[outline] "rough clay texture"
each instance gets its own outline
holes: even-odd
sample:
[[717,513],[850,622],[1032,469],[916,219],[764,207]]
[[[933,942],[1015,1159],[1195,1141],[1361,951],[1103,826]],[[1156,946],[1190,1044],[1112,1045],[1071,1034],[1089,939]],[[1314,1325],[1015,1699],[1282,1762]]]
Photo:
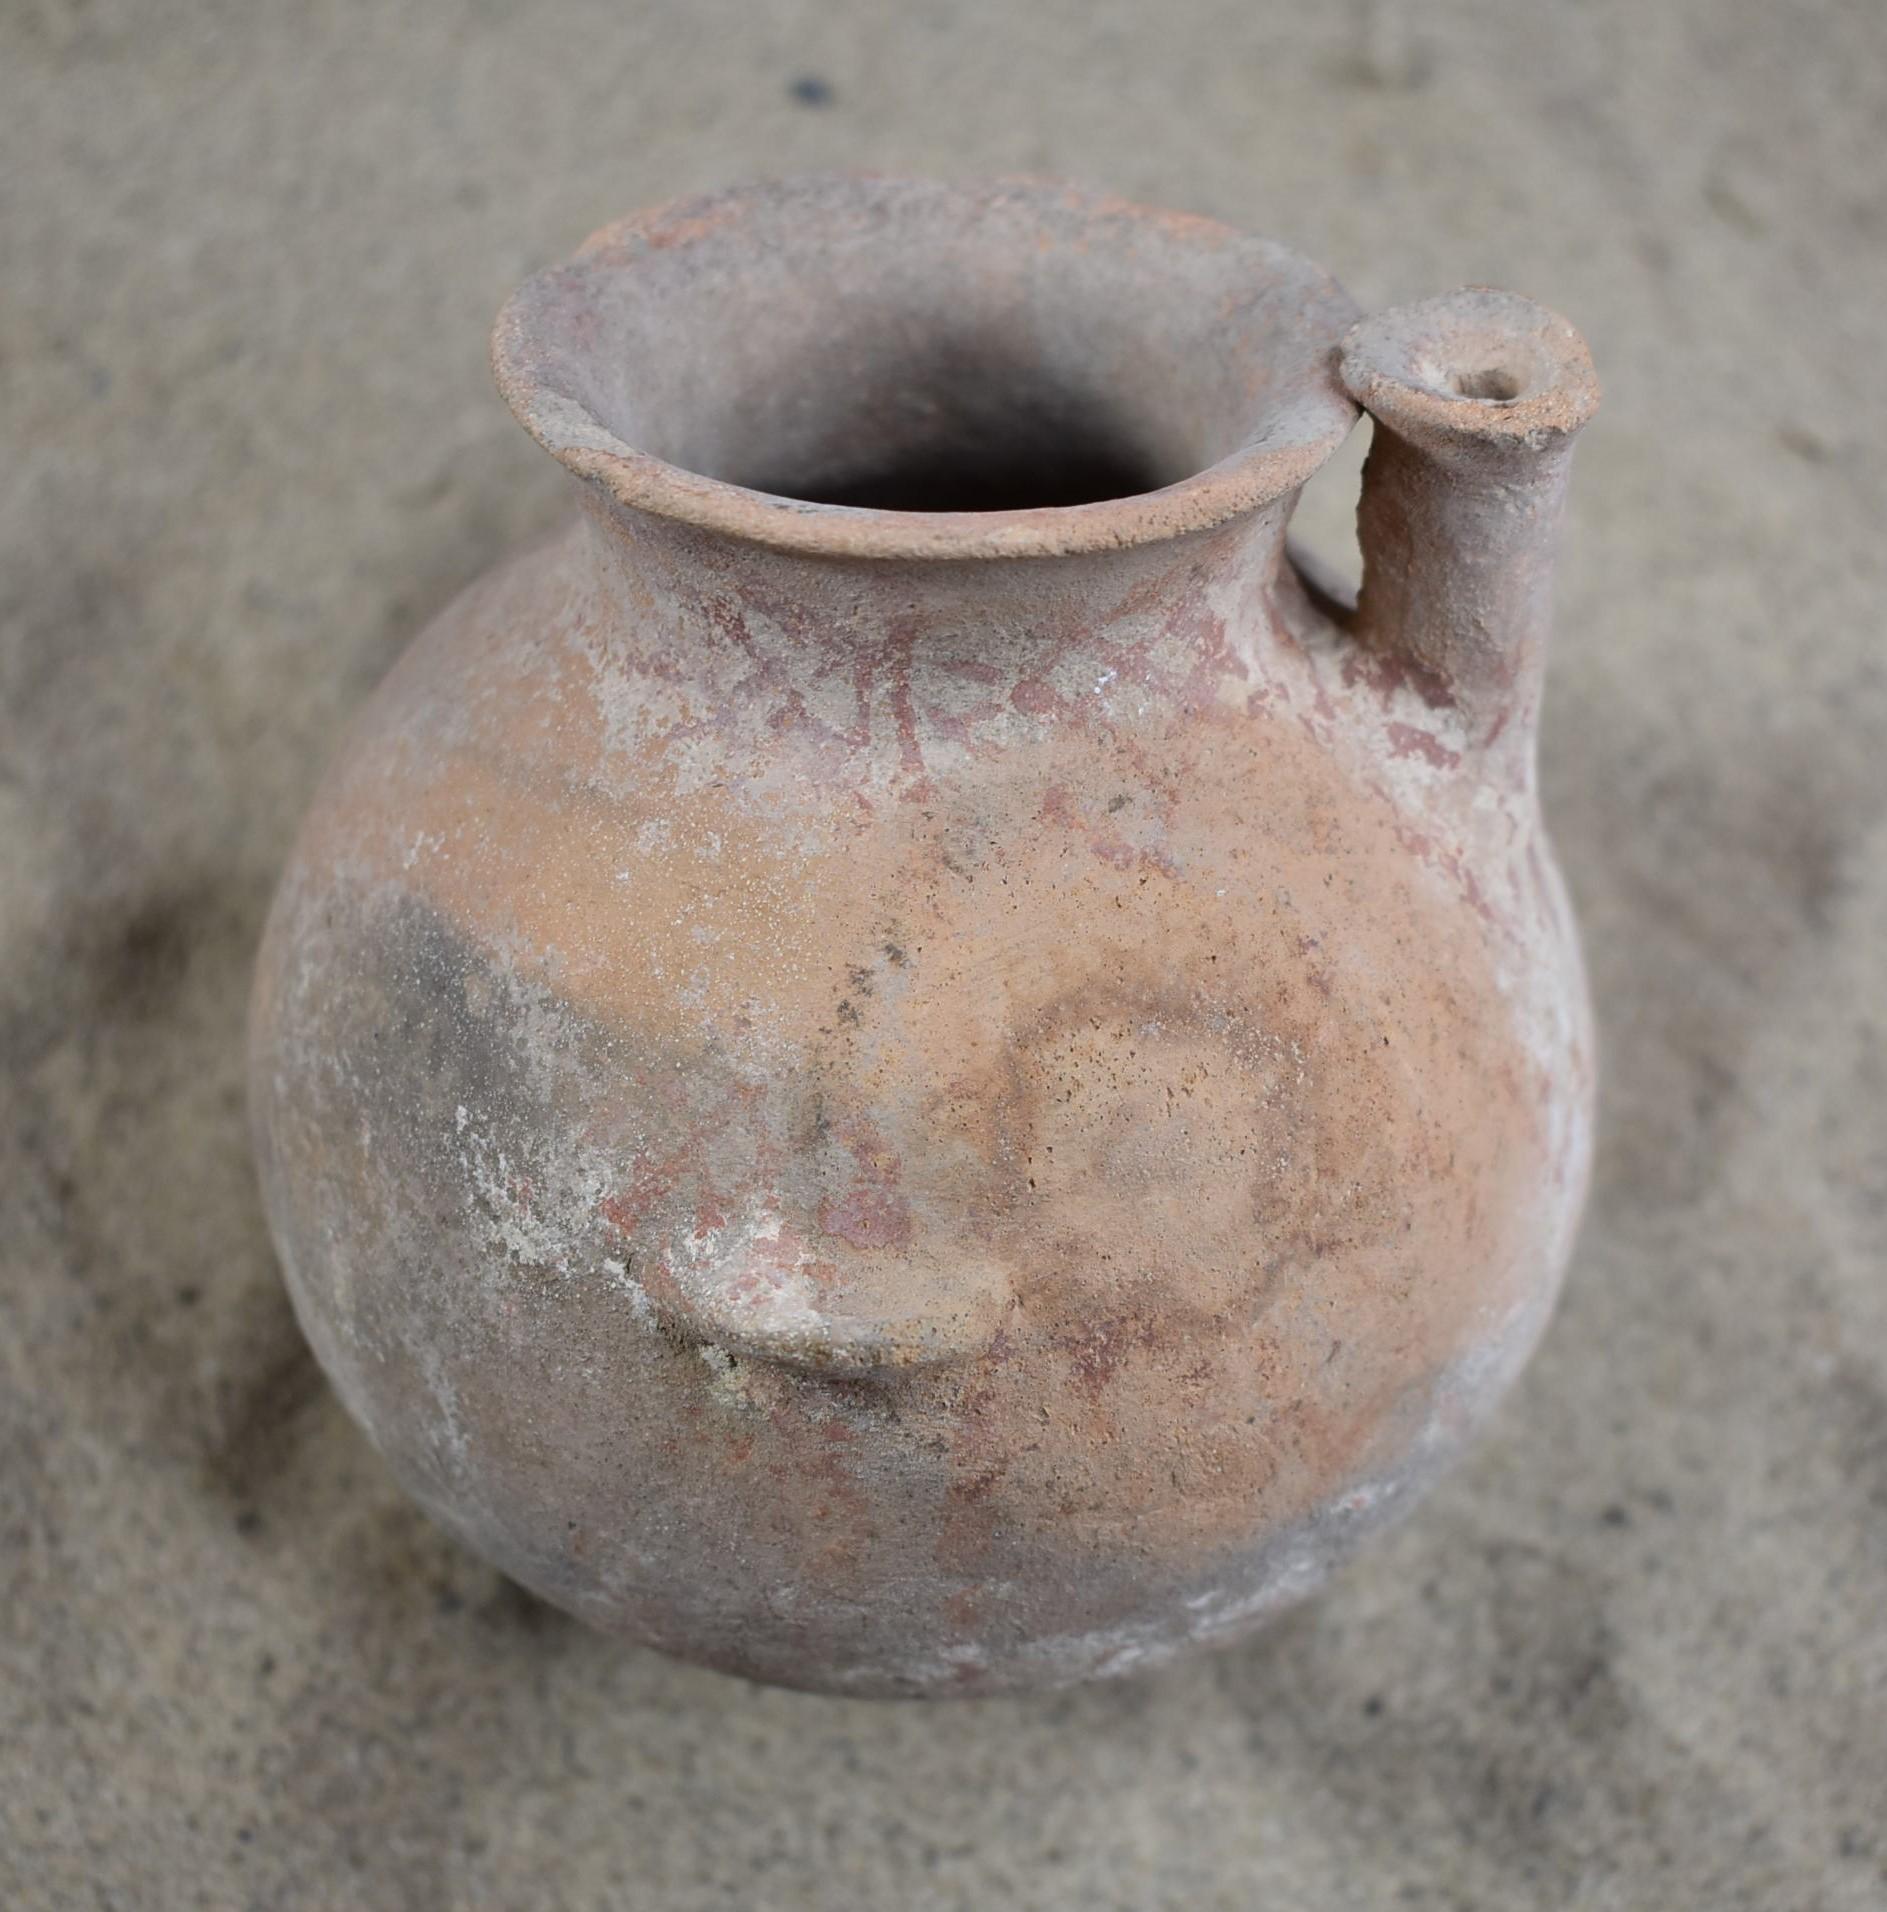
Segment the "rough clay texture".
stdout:
[[[1883,1900],[1887,1389],[1882,1275],[1887,692],[1879,651],[1882,398],[1864,374],[1883,305],[1882,17],[1875,7],[1657,9],[1171,10],[793,10],[281,11],[18,10],[6,20],[3,584],[4,1333],[0,1895],[13,1905],[1879,1906]],[[1544,799],[1587,935],[1604,1063],[1595,1194],[1556,1324],[1488,1441],[1410,1523],[1257,1641],[1165,1672],[1044,1699],[913,1710],[763,1691],[620,1646],[521,1596],[412,1509],[319,1378],[289,1314],[256,1203],[242,1111],[240,1007],[267,896],[341,727],[421,626],[509,545],[562,519],[568,483],[489,395],[481,327],[508,288],[623,208],[745,174],[861,161],[923,171],[1055,170],[1274,234],[1327,263],[1367,308],[1465,280],[1517,285],[1578,316],[1606,373],[1607,408],[1580,448],[1544,730]],[[1349,503],[1314,485],[1305,511],[1335,549]]]
[[[1512,434],[1508,401],[1453,397],[1450,429],[1493,456],[1370,464],[1371,509],[1432,517],[1487,493],[1408,631],[1373,615],[1368,645],[1313,608],[1282,559],[1301,455],[1252,500],[1242,449],[1336,440],[1352,420],[1333,362],[1352,310],[1315,268],[1220,228],[1057,188],[821,179],[689,203],[625,225],[519,297],[499,327],[499,372],[521,415],[581,466],[591,511],[574,532],[476,586],[423,635],[353,729],[290,861],[257,975],[252,1082],[264,1191],[294,1298],[323,1364],[401,1478],[476,1549],[584,1618],[715,1665],[817,1690],[966,1696],[1144,1669],[1188,1642],[1229,1639],[1308,1590],[1356,1536],[1399,1512],[1488,1413],[1542,1329],[1586,1189],[1592,1039],[1576,947],[1531,787],[1531,697],[1509,664],[1541,641],[1520,615],[1489,628],[1477,578],[1545,571],[1565,459],[1561,433]],[[1102,518],[1107,545],[1052,555],[852,556],[873,537],[987,540],[987,519],[805,509],[654,470],[615,490],[650,435],[717,446],[743,470],[1013,469],[1058,391],[1100,410],[1127,380],[1136,413],[1211,419],[1205,443],[1172,431],[1176,486],[1135,501],[1002,514],[1044,542]],[[1191,499],[1231,485],[1234,516],[1176,536]],[[732,522],[678,527],[666,511],[681,486]],[[1503,681],[1449,648],[1471,620]],[[1201,317],[1224,313],[1213,357],[1196,368]],[[1410,679],[1419,637],[1443,662]]]

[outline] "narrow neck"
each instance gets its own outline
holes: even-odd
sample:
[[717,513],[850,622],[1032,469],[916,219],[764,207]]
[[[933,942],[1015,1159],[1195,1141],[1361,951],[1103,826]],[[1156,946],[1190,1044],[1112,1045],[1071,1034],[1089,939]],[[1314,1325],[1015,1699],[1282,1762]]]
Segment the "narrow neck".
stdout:
[[[1131,687],[1137,711],[1198,697],[1226,673],[1249,676],[1268,615],[1264,600],[1280,566],[1290,496],[1203,531],[1103,551],[1027,558],[904,560],[811,555],[629,509],[591,487],[586,498],[589,542],[610,654],[616,665],[642,677],[703,682],[716,699],[770,701],[786,718],[816,711],[847,735],[842,708],[890,698],[904,730],[923,720],[959,738],[1023,717],[1071,716],[1096,699],[1113,712]],[[911,707],[919,678],[927,689],[928,709]]]
[[1531,783],[1551,612],[1551,578],[1573,448],[1569,440],[1538,450],[1501,445],[1415,446],[1383,426],[1372,443],[1358,526],[1366,557],[1356,632],[1372,648],[1407,657],[1435,682],[1446,684],[1486,765],[1522,784]]

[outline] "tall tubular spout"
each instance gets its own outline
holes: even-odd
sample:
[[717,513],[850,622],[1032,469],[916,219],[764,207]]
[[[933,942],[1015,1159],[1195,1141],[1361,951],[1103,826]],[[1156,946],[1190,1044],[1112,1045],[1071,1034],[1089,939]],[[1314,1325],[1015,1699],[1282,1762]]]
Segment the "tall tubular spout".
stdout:
[[1599,388],[1585,344],[1567,320],[1528,299],[1485,288],[1469,288],[1370,317],[1351,330],[1342,346],[1341,372],[1349,391],[1376,421],[1358,512],[1364,575],[1353,628],[1360,642],[1407,669],[1431,696],[1454,703],[1486,771],[1524,782],[1531,778],[1555,546],[1575,436],[1597,407]]

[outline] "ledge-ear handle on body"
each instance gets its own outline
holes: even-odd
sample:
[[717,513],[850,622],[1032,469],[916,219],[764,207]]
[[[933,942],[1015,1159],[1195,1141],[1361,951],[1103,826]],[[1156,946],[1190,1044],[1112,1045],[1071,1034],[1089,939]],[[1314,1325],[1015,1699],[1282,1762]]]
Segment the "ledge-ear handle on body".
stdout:
[[1375,422],[1357,517],[1364,575],[1351,628],[1360,642],[1400,662],[1458,708],[1470,743],[1494,766],[1505,764],[1521,782],[1530,779],[1544,650],[1549,627],[1551,573],[1574,439],[1596,408],[1600,390],[1584,340],[1559,314],[1520,296],[1478,286],[1391,309],[1353,326],[1339,351],[1343,383]]
[[743,1358],[773,1362],[802,1372],[839,1378],[882,1377],[972,1359],[990,1347],[1014,1298],[1008,1272],[993,1260],[879,1250],[845,1257],[842,1262],[793,1261],[752,1249],[706,1267],[670,1265],[665,1278],[650,1288],[659,1313],[675,1332]]

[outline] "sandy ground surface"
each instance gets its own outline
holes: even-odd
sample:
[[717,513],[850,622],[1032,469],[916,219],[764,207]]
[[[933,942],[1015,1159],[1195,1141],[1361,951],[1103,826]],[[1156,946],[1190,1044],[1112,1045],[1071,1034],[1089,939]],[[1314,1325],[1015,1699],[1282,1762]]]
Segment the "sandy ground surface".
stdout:
[[[15,0],[0,25],[0,1904],[49,1907],[1879,1907],[1887,1904],[1887,1053],[1887,380],[1887,9],[1732,0],[1567,5],[923,4],[169,5]],[[1608,1060],[1597,1192],[1562,1316],[1490,1443],[1412,1524],[1265,1638],[1161,1676],[1044,1700],[929,1710],[829,1702],[751,1688],[592,1638],[463,1556],[402,1501],[304,1353],[271,1261],[248,1164],[240,1086],[242,992],[272,873],[338,728],[423,620],[503,549],[568,509],[567,479],[513,425],[488,384],[484,333],[505,290],[625,208],[757,172],[860,163],[922,171],[1061,171],[1270,231],[1330,265],[1367,305],[1473,280],[1515,285],[1578,317],[1609,385],[1578,472],[1544,760],[1550,810],[1586,925]],[[1342,543],[1342,471],[1306,507],[1326,543]]]

